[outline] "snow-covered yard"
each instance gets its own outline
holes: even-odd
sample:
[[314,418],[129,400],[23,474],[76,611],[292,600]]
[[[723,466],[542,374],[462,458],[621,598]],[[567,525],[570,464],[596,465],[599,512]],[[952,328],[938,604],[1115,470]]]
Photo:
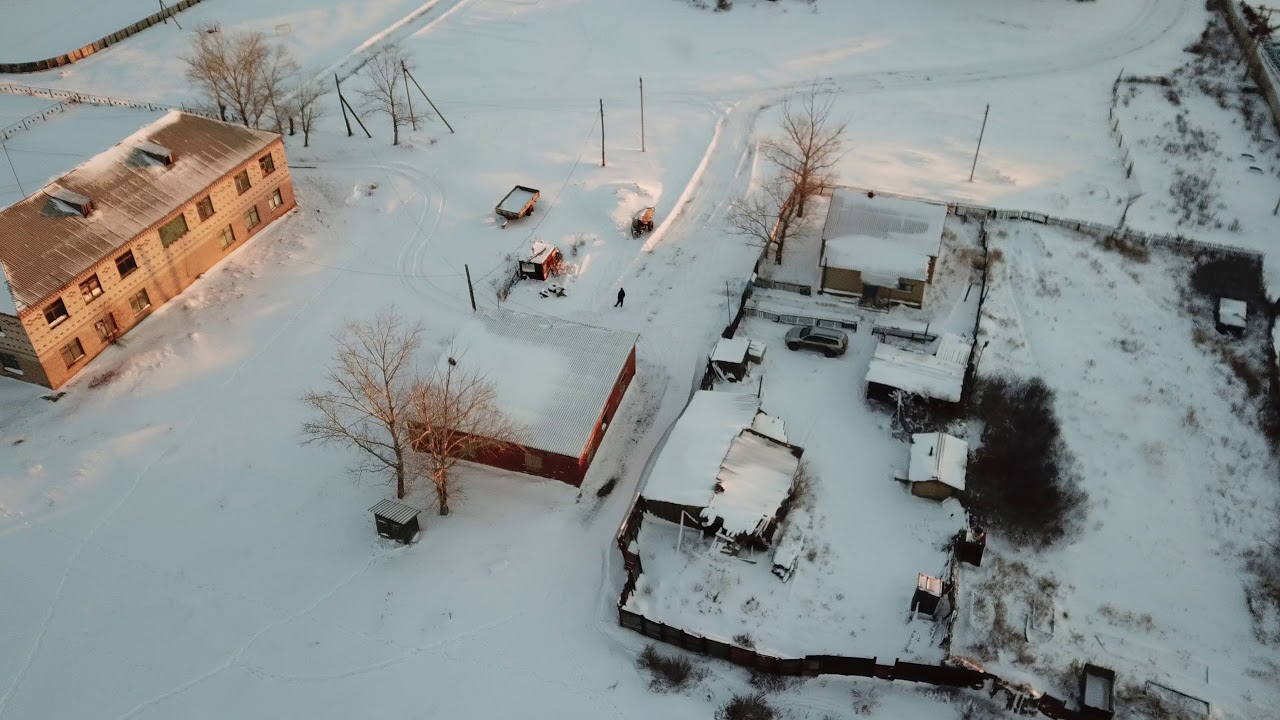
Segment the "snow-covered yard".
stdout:
[[[618,627],[614,602],[623,578],[612,541],[650,455],[681,409],[726,318],[726,287],[741,288],[759,251],[725,232],[724,212],[753,180],[758,137],[775,132],[778,102],[818,78],[851,123],[841,182],[929,197],[1020,207],[1115,222],[1127,186],[1106,124],[1110,82],[1122,67],[1173,66],[1204,24],[1202,3],[1183,0],[1108,3],[908,0],[901,3],[739,0],[727,14],[662,0],[637,11],[632,0],[398,0],[262,3],[210,0],[119,45],[63,69],[6,80],[175,105],[197,101],[175,60],[200,22],[255,29],[290,44],[309,73],[339,73],[353,102],[362,81],[348,75],[369,46],[398,37],[419,65],[417,77],[458,132],[451,135],[435,117],[393,149],[385,118],[365,117],[376,138],[347,137],[335,104],[307,150],[287,139],[300,210],[234,254],[89,366],[55,404],[38,388],[0,379],[0,714],[0,718],[302,716],[511,717],[550,707],[563,718],[638,717],[704,718],[747,683],[738,670],[715,662],[688,695],[654,695],[633,662],[646,640]],[[1164,298],[1172,283],[1154,258],[1134,282],[1113,276],[1128,305],[1097,281],[1068,312],[1015,276],[1029,354],[988,353],[1055,372],[1063,408],[1084,368],[1075,352],[1085,342],[1099,364],[1065,424],[1091,484],[1092,520],[1081,540],[1027,566],[1055,573],[1071,621],[1126,639],[1119,653],[1188,652],[1209,664],[1214,702],[1262,718],[1275,706],[1266,679],[1245,672],[1270,662],[1251,635],[1233,551],[1254,543],[1274,466],[1219,397],[1235,392],[1212,352],[1188,352],[1189,320],[1137,311]],[[388,494],[382,483],[347,478],[348,452],[299,447],[300,393],[321,381],[336,327],[391,303],[427,324],[426,366],[468,317],[467,270],[484,307],[535,240],[557,244],[571,268],[564,296],[542,297],[543,282],[519,282],[503,306],[639,333],[638,372],[580,493],[562,484],[470,467],[459,480],[464,494],[447,520],[427,515],[419,544],[395,549],[377,540],[365,509]],[[862,398],[861,376],[872,350],[865,326],[839,361],[785,351],[783,326],[750,319],[741,332],[768,341],[764,407],[786,419],[814,474],[814,525],[830,537],[785,586],[756,565],[776,620],[808,610],[807,626],[751,624],[758,647],[806,653],[819,644],[865,655],[937,657],[904,616],[916,573],[942,567],[942,543],[961,521],[892,482],[908,451]],[[82,107],[35,126],[5,143],[21,183],[38,185],[153,119],[151,113]],[[774,701],[792,717],[959,718],[967,708],[951,693],[824,677],[781,690]],[[9,3],[0,22],[0,46],[19,55],[66,48],[50,27],[96,36],[135,3]],[[538,213],[499,230],[492,208],[516,182],[541,189]],[[1076,658],[1064,618],[1028,676],[1039,681]],[[1021,259],[1070,297],[1084,258],[1058,272],[1024,242]],[[632,212],[654,204],[657,229],[637,241],[627,231]],[[985,103],[993,105],[975,180],[966,180]],[[1238,238],[1259,247],[1275,235],[1264,212]],[[40,109],[45,101],[0,99],[11,122]],[[1107,343],[1132,330],[1151,352],[1115,350]],[[605,101],[608,165],[600,168],[599,100]],[[927,305],[966,331],[953,300]],[[1125,678],[1163,672],[1140,657],[1123,670]],[[638,75],[645,79],[645,151],[641,153]],[[963,296],[969,270],[944,283],[948,298]],[[996,539],[989,556],[1022,559]],[[1158,632],[1129,632],[1149,612]],[[1194,406],[1200,435],[1181,425]],[[626,308],[611,307],[618,287],[627,288]],[[1141,374],[1134,358],[1165,363]],[[946,225],[971,243],[973,227]],[[595,494],[618,475],[612,495]]]
[[[1041,377],[1056,394],[1055,408],[1072,461],[1069,469],[1089,496],[1084,525],[1054,549],[1038,554],[994,537],[982,568],[964,567],[955,652],[981,659],[990,670],[1016,678],[1056,677],[1076,662],[1089,661],[1118,670],[1121,688],[1134,688],[1151,679],[1245,717],[1258,715],[1276,703],[1274,649],[1259,642],[1247,608],[1242,554],[1274,532],[1276,461],[1259,426],[1268,337],[1265,309],[1253,308],[1245,338],[1235,340],[1214,330],[1213,301],[1192,287],[1193,260],[1165,249],[1112,248],[1062,229],[1015,222],[989,224],[993,261],[990,290],[983,308],[980,375]],[[1056,683],[1067,692],[1075,680],[1065,674]],[[1247,296],[1250,283],[1241,279],[1236,288]]]

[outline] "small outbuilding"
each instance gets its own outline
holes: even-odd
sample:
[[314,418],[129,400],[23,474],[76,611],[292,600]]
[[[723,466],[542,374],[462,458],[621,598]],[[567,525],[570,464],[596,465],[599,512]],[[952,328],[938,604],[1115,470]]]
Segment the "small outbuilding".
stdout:
[[520,261],[519,271],[522,278],[541,280],[546,280],[556,274],[562,263],[562,256],[559,250],[554,246],[546,243],[535,241],[532,245],[530,254],[527,259]]
[[968,447],[966,442],[955,437],[941,432],[912,434],[908,473],[904,481],[908,484],[911,494],[920,497],[941,501],[964,491],[967,469]]
[[917,587],[913,595],[910,608],[911,612],[917,612],[933,617],[937,612],[939,605],[944,593],[944,587],[942,579],[920,573],[918,576]]
[[1243,335],[1247,325],[1247,313],[1248,307],[1245,301],[1222,297],[1218,301],[1215,320],[1218,331],[1238,336]]
[[1081,677],[1081,695],[1080,700],[1081,714],[1086,717],[1101,720],[1110,720],[1114,715],[1114,688],[1116,675],[1113,670],[1086,663],[1083,669]]
[[711,356],[711,363],[726,377],[739,382],[746,376],[749,353],[750,341],[745,338],[722,338],[717,343]]
[[958,404],[962,397],[965,375],[973,343],[968,337],[949,333],[942,336],[934,353],[928,354],[904,349],[882,342],[877,343],[866,377],[868,398],[892,404],[896,392],[900,391],[923,398],[932,403]]
[[405,544],[411,543],[420,530],[418,516],[421,511],[405,504],[390,500],[384,500],[369,509],[374,514],[377,531],[380,536]]

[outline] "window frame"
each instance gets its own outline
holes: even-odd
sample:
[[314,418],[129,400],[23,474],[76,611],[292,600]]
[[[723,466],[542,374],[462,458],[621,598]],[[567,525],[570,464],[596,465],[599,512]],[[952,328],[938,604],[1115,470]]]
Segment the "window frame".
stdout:
[[[60,353],[68,369],[86,357],[83,345],[78,336],[74,336],[60,348]],[[73,354],[70,350],[74,344],[76,350],[79,354],[69,359],[69,355]]]
[[[99,278],[95,272],[78,285],[86,305],[101,297],[105,293]],[[96,294],[91,287],[87,292],[85,287],[90,285],[96,286]]]
[[[7,372],[22,374],[23,370],[17,356],[11,353],[5,352],[0,352],[0,370]],[[7,360],[11,360],[13,365],[8,364]]]
[[[190,232],[190,227],[185,218],[185,213],[179,213],[178,215],[158,228],[157,232],[161,243],[164,248],[167,248],[180,240]],[[182,232],[175,237],[167,241],[165,233],[171,227],[180,222],[182,227]]]
[[225,250],[230,246],[235,243],[237,239],[235,236],[233,225],[228,224],[219,236],[221,249]]
[[[261,215],[255,203],[245,211],[243,219],[244,219],[247,230],[251,231],[259,225],[261,224]],[[250,217],[251,213],[253,217],[253,222],[250,224]]]
[[269,197],[269,209],[273,211],[283,206],[283,196],[280,188],[276,188]]
[[250,189],[252,185],[247,169],[245,169],[233,177],[233,181],[239,195],[242,195]]
[[[141,288],[128,299],[135,316],[139,315],[153,306],[145,287]],[[139,296],[145,298],[145,302],[140,308],[136,301]]]
[[196,203],[197,214],[201,222],[207,221],[216,213],[216,209],[213,204],[211,196],[207,195]]
[[275,171],[276,167],[274,163],[273,153],[269,152],[258,159],[259,168],[264,178]]
[[[122,279],[138,270],[139,266],[131,249],[128,250],[115,258],[116,267],[120,277]],[[129,261],[132,265],[128,272],[121,269],[121,262],[125,257],[129,257]]]
[[[44,316],[50,328],[55,327],[66,321],[69,317],[69,312],[63,299],[60,297],[47,305],[43,310]],[[61,315],[51,319],[50,314],[56,306],[61,308]]]

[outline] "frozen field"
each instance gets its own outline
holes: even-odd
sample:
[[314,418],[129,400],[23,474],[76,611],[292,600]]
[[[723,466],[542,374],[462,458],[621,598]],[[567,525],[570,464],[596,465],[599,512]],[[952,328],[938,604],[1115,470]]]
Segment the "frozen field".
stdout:
[[[232,256],[87,368],[56,404],[28,385],[0,380],[0,574],[8,589],[0,600],[0,719],[308,716],[515,717],[546,707],[566,718],[704,718],[746,684],[745,673],[715,662],[689,694],[653,694],[633,661],[645,639],[618,627],[614,604],[623,576],[612,541],[648,457],[679,412],[725,319],[725,287],[745,281],[759,250],[725,232],[724,212],[757,175],[756,142],[775,128],[777,103],[817,79],[851,122],[842,182],[1115,221],[1127,186],[1107,123],[1110,83],[1121,68],[1175,66],[1204,23],[1203,3],[1186,0],[1057,1],[739,2],[726,14],[661,0],[638,12],[629,0],[399,0],[254,3],[210,0],[179,16],[185,30],[162,24],[79,64],[13,81],[174,104],[195,101],[174,59],[200,21],[261,30],[290,44],[309,71],[349,75],[368,44],[399,37],[418,63],[417,77],[458,132],[451,135],[435,117],[393,149],[385,118],[366,117],[375,139],[347,138],[335,106],[307,149],[288,139],[300,210]],[[299,447],[300,393],[321,381],[335,328],[392,302],[429,326],[421,363],[429,365],[469,313],[464,271],[471,270],[480,304],[495,305],[499,281],[536,239],[558,245],[573,268],[563,297],[541,297],[539,283],[518,283],[506,305],[639,333],[639,370],[581,492],[560,484],[470,468],[451,517],[426,516],[421,543],[401,550],[382,545],[365,510],[388,493],[384,485],[346,477],[347,452]],[[1056,270],[1022,237],[1005,254],[1061,287],[1069,310],[1013,284],[1033,354],[1000,353],[1049,374],[1070,406],[1069,440],[1092,447],[1096,531],[1042,563],[1060,577],[1071,616],[1103,629],[1102,604],[1151,615],[1167,637],[1126,636],[1208,659],[1216,702],[1245,717],[1267,718],[1274,691],[1240,669],[1267,651],[1249,639],[1231,547],[1263,525],[1239,509],[1266,501],[1274,468],[1257,447],[1176,442],[1181,405],[1157,417],[1135,398],[1099,423],[1070,392],[1082,368],[1067,365],[1079,341],[1119,368],[1093,392],[1129,399],[1147,386],[1107,343],[1131,323],[1170,375],[1162,385],[1203,377],[1182,402],[1220,409],[1229,382],[1207,354],[1188,352],[1189,321],[1151,310],[1173,285],[1154,259],[1135,282],[1115,277],[1134,309],[1116,308],[1106,285],[1074,298],[1071,265]],[[774,696],[789,717],[960,718],[966,707],[945,692],[828,678],[797,685]],[[123,137],[149,118],[80,108],[6,142],[22,182],[38,183]],[[823,357],[778,357],[803,386],[765,386],[766,404],[802,429]],[[23,4],[0,22],[0,48],[46,41],[43,9]],[[868,450],[868,481],[903,512],[909,499],[885,475],[906,453],[888,440]],[[886,434],[871,415],[853,415],[800,441],[835,465],[844,430]],[[537,214],[498,229],[493,207],[515,183],[541,189]],[[907,531],[919,544],[904,583],[934,553],[932,525]],[[1164,572],[1172,589],[1140,603],[1121,570],[1152,584]],[[632,212],[654,204],[656,231],[636,241],[626,230]],[[841,361],[839,388],[855,404],[860,350]],[[1035,667],[1062,668],[1075,652],[1056,635]],[[974,183],[966,180],[984,105],[992,111]],[[1161,470],[1140,463],[1138,442],[1167,443]],[[1136,491],[1144,484],[1170,493],[1170,515],[1128,515],[1164,507]],[[1238,237],[1262,246],[1276,230],[1260,215]],[[1206,439],[1241,425],[1223,412],[1203,419]],[[600,168],[599,100],[604,99],[608,165]],[[645,152],[641,152],[638,76],[645,76]],[[622,480],[604,500],[594,492],[615,473]],[[1226,472],[1228,450],[1254,458]],[[860,624],[857,607],[826,616]],[[1073,253],[1045,236],[1056,261]],[[618,287],[627,288],[626,308],[611,307]],[[17,119],[40,108],[7,103]],[[833,542],[832,562],[854,557]],[[901,596],[875,597],[891,613]],[[1155,665],[1124,659],[1125,672]],[[361,80],[343,79],[353,101]]]

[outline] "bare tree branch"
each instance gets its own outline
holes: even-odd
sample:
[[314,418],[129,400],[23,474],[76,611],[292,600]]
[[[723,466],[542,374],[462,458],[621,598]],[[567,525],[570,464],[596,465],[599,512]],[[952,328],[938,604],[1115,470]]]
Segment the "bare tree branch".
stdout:
[[391,306],[366,323],[348,322],[333,338],[337,351],[327,374],[327,388],[305,392],[301,401],[314,412],[314,417],[303,424],[304,443],[344,445],[358,450],[363,456],[358,466],[361,470],[386,472],[395,478],[398,498],[404,497],[416,466],[407,459],[409,449],[407,423],[410,393],[413,383],[411,363],[414,354],[420,346],[423,329],[420,323],[407,323]]
[[368,88],[360,91],[364,105],[374,112],[385,114],[390,118],[393,128],[393,145],[399,145],[399,127],[421,118],[410,117],[408,100],[403,86],[402,75],[402,68],[407,66],[412,70],[412,64],[398,43],[389,43],[376,52],[362,68],[360,72],[370,84]]
[[435,486],[440,515],[446,515],[450,513],[451,471],[460,460],[480,458],[488,454],[511,449],[522,441],[525,435],[524,428],[506,416],[496,404],[493,385],[482,376],[459,367],[456,355],[451,347],[448,363],[425,378],[415,383],[411,391],[410,412],[411,446],[423,455],[427,466],[422,473],[430,476]]
[[771,177],[753,194],[736,200],[731,204],[727,217],[731,233],[755,239],[762,247],[774,249],[775,261],[781,263],[784,246],[790,233],[797,229],[796,204],[793,200],[796,192],[787,175]]
[[762,153],[781,168],[795,190],[796,218],[804,218],[808,198],[821,193],[834,183],[836,166],[844,154],[844,136],[848,122],[832,122],[833,96],[822,97],[816,84],[797,99],[788,99],[783,105],[782,136],[764,142]]
[[309,137],[317,121],[326,115],[326,108],[321,101],[330,91],[327,83],[312,79],[301,82],[298,86],[294,94],[292,103],[293,111],[297,113],[304,136],[304,147],[309,147]]
[[284,99],[288,93],[287,87],[297,70],[297,66],[288,47],[282,44],[271,44],[262,32],[225,33],[218,26],[204,25],[193,34],[191,49],[181,57],[185,67],[185,75],[217,109],[225,121],[229,109],[244,126],[259,127],[269,109],[278,132],[282,129]]

